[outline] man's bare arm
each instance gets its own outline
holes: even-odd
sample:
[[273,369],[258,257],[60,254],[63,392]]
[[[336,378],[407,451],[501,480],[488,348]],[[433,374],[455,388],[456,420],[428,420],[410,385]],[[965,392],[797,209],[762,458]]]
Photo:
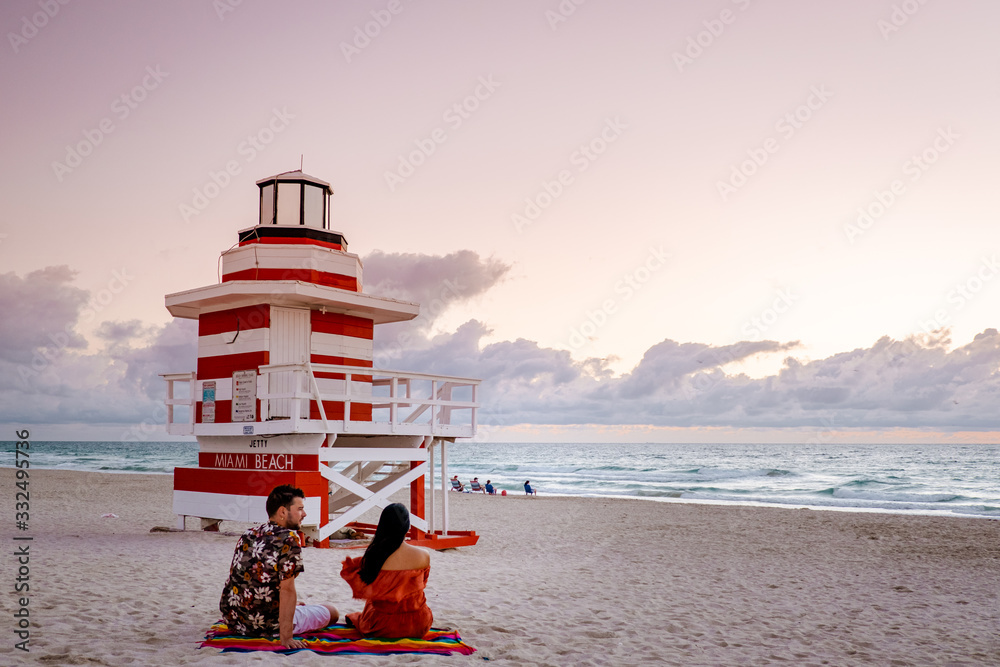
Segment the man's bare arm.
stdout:
[[297,593],[295,587],[295,577],[291,576],[281,581],[279,592],[279,637],[281,644],[289,648],[307,648],[306,642],[293,639],[294,614],[297,603]]

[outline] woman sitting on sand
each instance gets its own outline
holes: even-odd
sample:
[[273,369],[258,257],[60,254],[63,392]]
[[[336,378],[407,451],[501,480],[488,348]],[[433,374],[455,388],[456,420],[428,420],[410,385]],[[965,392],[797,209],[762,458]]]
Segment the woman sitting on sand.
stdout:
[[430,556],[428,551],[405,543],[404,539],[410,527],[408,509],[400,503],[393,503],[383,510],[373,540],[362,557],[344,559],[341,575],[352,588],[354,599],[366,599],[364,611],[345,615],[346,621],[364,635],[388,638],[423,637],[431,627],[433,615],[426,603],[424,589],[429,576]]

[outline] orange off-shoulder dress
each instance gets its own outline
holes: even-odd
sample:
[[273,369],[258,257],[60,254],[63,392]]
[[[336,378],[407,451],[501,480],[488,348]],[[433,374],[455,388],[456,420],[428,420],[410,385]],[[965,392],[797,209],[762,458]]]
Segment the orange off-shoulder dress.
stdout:
[[361,558],[347,557],[343,563],[341,575],[352,588],[354,598],[367,600],[363,612],[347,614],[346,617],[355,628],[364,635],[390,638],[423,637],[431,627],[433,620],[432,612],[427,605],[424,591],[429,575],[429,566],[422,569],[400,570],[382,570],[371,584],[366,584],[360,577]]

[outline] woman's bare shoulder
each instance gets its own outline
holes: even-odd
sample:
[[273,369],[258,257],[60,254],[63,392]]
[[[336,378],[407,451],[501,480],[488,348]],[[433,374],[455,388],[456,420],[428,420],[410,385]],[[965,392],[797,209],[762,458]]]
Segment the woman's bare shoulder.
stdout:
[[404,543],[405,552],[404,557],[409,566],[407,569],[422,569],[430,565],[430,550],[420,547],[418,547]]
[[430,565],[431,550],[426,548],[407,545],[414,550],[415,556],[422,564],[421,567],[426,567]]
[[382,569],[397,570],[424,569],[430,565],[430,551],[426,549],[414,546],[404,543],[386,560]]

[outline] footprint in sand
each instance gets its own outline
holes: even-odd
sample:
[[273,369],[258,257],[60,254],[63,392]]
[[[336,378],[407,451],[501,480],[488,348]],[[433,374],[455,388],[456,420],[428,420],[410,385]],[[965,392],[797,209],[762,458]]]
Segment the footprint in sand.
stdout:
[[612,631],[601,631],[589,630],[582,633],[590,638],[601,639],[613,638],[617,636],[617,633]]

